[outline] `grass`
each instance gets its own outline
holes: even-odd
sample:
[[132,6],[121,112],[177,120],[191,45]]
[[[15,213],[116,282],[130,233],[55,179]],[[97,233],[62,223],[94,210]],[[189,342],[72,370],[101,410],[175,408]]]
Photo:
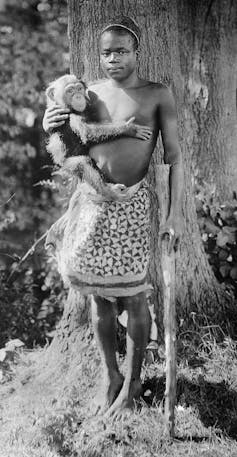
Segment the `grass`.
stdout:
[[237,343],[227,338],[221,345],[212,340],[201,340],[199,345],[192,346],[191,338],[179,341],[176,419],[175,427],[176,435],[172,442],[165,437],[162,408],[164,393],[164,361],[162,357],[143,366],[142,377],[144,384],[144,396],[130,415],[116,421],[97,419],[90,416],[88,405],[100,381],[100,369],[98,355],[93,341],[80,347],[80,356],[58,359],[46,365],[48,348],[29,351],[18,350],[20,355],[11,360],[6,370],[7,374],[0,385],[0,457],[169,457],[237,457]]

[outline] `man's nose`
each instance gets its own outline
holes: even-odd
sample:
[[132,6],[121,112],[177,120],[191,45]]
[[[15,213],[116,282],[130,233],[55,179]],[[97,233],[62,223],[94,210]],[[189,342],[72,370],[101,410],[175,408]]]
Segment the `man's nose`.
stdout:
[[109,62],[115,62],[119,60],[119,57],[117,53],[116,52],[112,52],[109,57]]

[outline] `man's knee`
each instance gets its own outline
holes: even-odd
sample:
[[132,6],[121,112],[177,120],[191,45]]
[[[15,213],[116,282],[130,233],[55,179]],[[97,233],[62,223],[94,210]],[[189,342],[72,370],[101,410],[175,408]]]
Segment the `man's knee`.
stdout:
[[124,297],[122,301],[123,306],[125,310],[127,310],[128,314],[131,318],[140,319],[149,319],[150,317],[146,295],[146,294],[142,292],[134,296],[128,297]]
[[93,295],[91,298],[91,303],[92,319],[93,321],[102,319],[104,320],[113,318],[115,313],[113,303],[110,302],[103,297]]

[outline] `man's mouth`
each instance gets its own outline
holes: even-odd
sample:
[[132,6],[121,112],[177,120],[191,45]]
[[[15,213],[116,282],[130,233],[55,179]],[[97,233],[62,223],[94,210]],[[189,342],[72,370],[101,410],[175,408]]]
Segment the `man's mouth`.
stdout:
[[118,71],[122,70],[122,67],[112,67],[108,68],[108,71],[115,72],[113,71]]

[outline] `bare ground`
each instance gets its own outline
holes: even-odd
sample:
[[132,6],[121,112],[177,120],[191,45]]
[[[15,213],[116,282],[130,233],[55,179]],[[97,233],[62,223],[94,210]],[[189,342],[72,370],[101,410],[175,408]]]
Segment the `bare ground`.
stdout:
[[80,357],[68,358],[64,356],[53,363],[48,363],[47,348],[30,351],[19,350],[14,360],[2,366],[3,376],[0,386],[0,457],[142,457],[184,457],[237,457],[237,347],[234,341],[227,338],[220,346],[213,340],[200,340],[200,345],[192,346],[192,340],[183,340],[179,345],[175,439],[171,442],[164,436],[164,424],[162,408],[164,393],[164,362],[161,349],[155,361],[153,355],[148,353],[143,367],[142,376],[144,385],[143,396],[131,414],[115,421],[92,417],[90,413],[89,404],[100,382],[100,371],[99,360],[93,340],[80,348]]

